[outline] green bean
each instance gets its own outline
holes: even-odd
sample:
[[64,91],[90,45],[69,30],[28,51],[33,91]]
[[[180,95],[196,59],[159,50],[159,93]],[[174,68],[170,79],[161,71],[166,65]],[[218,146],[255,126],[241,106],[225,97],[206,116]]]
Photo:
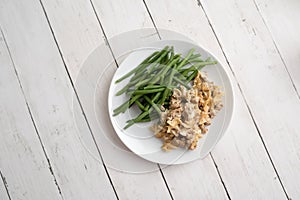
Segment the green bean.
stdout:
[[160,74],[155,77],[154,78],[154,79],[149,82],[151,83],[155,83],[160,80],[160,78],[164,77],[164,76],[169,69],[171,66],[172,68],[172,64],[173,65],[180,59],[179,57],[175,59],[170,63],[163,69],[162,70]]
[[[151,80],[151,78],[152,78],[156,75],[154,74],[149,74],[145,73],[140,79],[133,84],[133,86],[134,84],[136,88],[139,87],[144,84],[148,82],[146,80]],[[150,77],[146,79],[145,79],[146,77]]]
[[158,88],[154,89],[150,89],[140,90],[136,90],[135,89],[134,94],[146,94],[160,92],[166,90],[163,88]]
[[137,95],[135,96],[134,96],[129,100],[124,103],[114,110],[114,116],[115,116],[121,113],[124,113],[126,110],[128,108],[138,99],[143,95]]
[[147,70],[145,69],[141,71],[136,73],[130,80],[131,81],[129,82],[134,81],[140,78],[145,74]]
[[[154,69],[152,69],[154,70],[150,72],[153,74],[158,74],[159,72],[160,70],[161,72],[161,68],[162,69],[167,66],[164,64],[162,64],[158,66]],[[150,73],[149,72],[149,74],[150,74]],[[148,75],[148,74],[147,73],[147,75]]]
[[189,76],[187,80],[188,82],[192,80],[197,76],[198,72],[198,70],[195,70],[190,76],[190,78]]
[[[174,79],[175,81],[189,89],[192,88],[184,82],[179,79],[180,78],[174,77]],[[191,80],[186,81],[188,82]]]
[[120,90],[116,93],[116,96],[119,96],[125,92],[131,87],[127,85],[125,87]]
[[139,95],[132,96],[132,97],[129,102],[129,106],[130,106],[138,99],[143,95],[137,94]]
[[116,96],[120,96],[121,95],[125,92],[127,92],[130,87],[137,84],[142,78],[143,80],[146,75],[147,74],[145,74],[141,77],[140,78],[140,79],[136,79],[136,80],[130,82],[126,85],[120,90],[116,93]]
[[189,63],[194,63],[205,62],[201,59],[197,58],[193,59],[188,60]]
[[145,85],[146,84],[150,81],[151,81],[152,77],[145,79],[136,84],[135,83],[135,88],[138,88]]
[[146,86],[142,89],[152,89],[161,88],[165,88],[165,86],[161,85],[150,85]]
[[157,51],[153,53],[148,57],[139,65],[137,65],[139,66],[135,68],[120,78],[121,79],[116,80],[115,84],[116,83],[118,83],[122,81],[130,76],[140,69],[144,67],[146,67],[145,64],[146,63],[154,56],[160,52],[158,52]]
[[129,96],[132,96],[134,94],[135,90],[130,90],[132,91],[128,91],[125,93]]
[[192,55],[191,55],[190,59],[188,60],[190,60],[201,57],[201,54],[194,54]]
[[164,92],[162,98],[159,103],[160,103],[162,106],[165,101],[168,95],[169,95],[171,91],[168,87]]
[[172,81],[173,78],[175,73],[177,70],[177,65],[175,64],[173,71],[172,69],[167,83],[167,87],[169,87],[171,85]]
[[138,122],[150,122],[152,120],[149,118],[145,118],[143,119],[142,119]]
[[168,56],[169,51],[164,51],[166,52],[163,52],[159,58],[155,61],[154,65],[152,65],[152,67],[149,68],[151,69],[155,67],[155,65],[159,65],[164,58],[165,58],[169,59],[167,58]]
[[187,55],[181,62],[177,67],[177,69],[180,69],[188,60],[191,56],[195,50],[196,49],[191,49],[188,53]]
[[139,72],[146,68],[148,65],[153,63],[154,62],[159,62],[168,52],[168,47],[167,45],[164,49],[159,52],[157,51],[153,53],[148,57],[140,64],[135,68],[125,75],[116,81],[116,83],[118,83],[122,81],[127,78],[133,74],[137,72]]
[[[155,65],[154,66],[158,64],[159,59],[161,59],[160,57],[166,56],[165,55],[169,52],[165,51],[164,53],[157,55],[159,56],[152,59],[154,60],[149,61],[149,65],[147,66],[151,65]],[[135,75],[130,79],[131,81],[134,80],[142,75],[143,75],[149,70],[145,69],[144,69],[137,71]]]
[[187,69],[182,72],[182,75],[186,76],[188,72],[192,71],[199,68],[200,67],[204,67],[206,65],[216,64],[218,62],[214,61],[210,61],[208,62],[201,62],[194,65],[190,68]]
[[[146,117],[144,118],[139,120],[139,121],[130,120],[126,123],[131,123],[129,124],[133,123],[132,126],[134,123],[138,123],[149,122],[151,121],[151,118],[150,117]],[[129,127],[128,125],[127,129]]]
[[123,128],[125,130],[134,124],[135,122],[136,121],[132,120],[128,122],[127,121],[127,125]]
[[142,111],[146,111],[146,109],[145,108],[139,100],[136,100],[135,102]]
[[112,111],[114,112],[113,116],[115,116],[125,111],[126,111],[126,110],[129,106],[130,100],[129,100],[125,102],[115,109]]
[[155,56],[149,60],[149,64],[151,64],[155,62],[157,62],[157,60],[163,55],[161,54],[166,54],[164,53],[169,52],[168,48],[170,47],[167,46],[165,47],[163,48],[165,49],[163,49]]
[[144,95],[145,100],[149,103],[150,103],[153,108],[159,113],[162,111],[159,109],[159,108],[149,97],[145,96]]
[[131,126],[135,123],[138,122],[148,115],[152,110],[152,108],[149,109],[149,110],[142,113],[136,118],[131,120],[127,121],[127,125],[123,128],[125,129],[129,128]]
[[170,60],[173,60],[174,56],[174,47],[172,46],[170,51],[171,53]]
[[156,102],[157,99],[158,101],[159,96],[160,98],[161,92],[157,92],[159,93],[156,93],[152,100],[154,101],[152,102]]
[[195,49],[191,49],[188,53],[186,57],[181,60],[180,60],[177,62],[178,66],[179,67],[177,67],[179,71],[183,71],[181,69],[186,66],[191,64],[190,60],[193,55],[192,54],[194,50]]
[[[155,103],[159,98],[161,94],[161,92],[157,92],[159,93],[156,93],[152,99],[153,102]],[[144,108],[147,110],[150,108],[151,104],[149,104]]]
[[173,70],[171,70],[171,71],[167,85],[167,89],[165,89],[162,97],[161,103],[163,103],[167,97],[170,92],[169,86],[171,85],[173,78],[177,68],[177,64],[176,63]]
[[[151,70],[153,67],[154,69],[156,65],[159,64],[160,60],[164,58],[168,53],[168,51],[164,50],[162,50],[162,53],[157,55],[157,57],[154,57],[153,60],[149,61],[150,65],[152,65]],[[129,80],[132,81],[133,81],[137,79],[137,78],[141,78],[139,80],[143,79],[146,75],[147,70],[149,72],[149,68],[148,70],[142,69],[144,70],[141,70],[137,71],[135,75]],[[148,64],[146,67],[149,66]]]
[[195,65],[195,67],[198,71],[207,65],[210,65],[217,64],[217,61],[210,61],[208,62],[202,62],[207,64],[205,64],[199,63]]
[[169,51],[167,55],[166,53],[166,57],[165,55],[164,58],[161,59],[160,62],[157,63],[162,64],[166,64],[164,63],[168,62],[169,58]]

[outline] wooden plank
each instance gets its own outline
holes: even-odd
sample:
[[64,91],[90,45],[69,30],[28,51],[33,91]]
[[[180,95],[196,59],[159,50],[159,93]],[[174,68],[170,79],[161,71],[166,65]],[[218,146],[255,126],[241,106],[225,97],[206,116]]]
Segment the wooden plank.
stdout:
[[5,200],[9,200],[10,198],[10,197],[7,191],[5,184],[6,184],[6,180],[2,173],[1,172],[0,170],[1,179],[0,182],[0,199]]
[[275,166],[289,198],[296,199],[300,197],[300,188],[298,187],[300,178],[299,139],[300,138],[299,131],[300,128],[299,119],[297,115],[300,111],[299,99],[294,89],[289,76],[270,35],[253,1],[246,1],[240,2],[229,0],[225,2],[207,1],[203,1],[203,5],[207,13],[213,27],[234,72],[251,110],[258,129],[262,137]]
[[300,90],[300,67],[299,69],[300,58],[299,54],[300,48],[300,37],[299,39],[300,31],[300,21],[299,23],[300,15],[299,11],[300,7],[300,1],[294,0],[290,0],[286,2],[278,0],[256,0],[255,3],[261,14],[268,28],[279,51],[292,79],[295,86],[298,92],[298,97]]
[[[196,165],[182,166],[174,166],[178,170],[185,171],[186,174],[183,173],[179,175],[175,170],[170,170],[166,177],[166,181],[170,189],[172,194],[175,199],[182,197],[184,194],[190,197],[205,198],[211,196],[219,197],[223,199],[227,199],[225,191],[218,176],[217,172],[210,157],[202,161]],[[129,1],[112,1],[115,3],[106,3],[109,1],[95,1],[95,7],[102,25],[103,24],[105,32],[108,32],[107,37],[111,37],[110,34],[115,35],[125,30],[135,29],[140,28],[145,28],[149,25],[140,24],[135,27],[127,27],[122,25],[132,22],[125,17],[123,13],[129,13],[136,16],[135,17],[138,21],[142,21],[143,17],[148,15],[147,10],[143,5],[141,1],[134,1],[134,3],[130,2],[130,6],[124,4],[129,4]],[[198,171],[201,175],[205,174],[205,178],[210,184],[203,184],[201,189],[193,190],[186,191],[186,187],[181,186],[186,184],[191,185],[192,181],[186,177],[192,177],[195,175],[194,171]],[[201,181],[200,176],[193,178],[198,181]],[[120,32],[110,31],[108,30],[115,30],[116,28]],[[124,7],[131,10],[123,11]],[[112,48],[115,53],[114,45],[112,43]],[[165,174],[169,167],[167,167],[166,170],[163,170]],[[163,17],[168,13],[163,13],[162,15]],[[137,17],[137,13],[144,13],[139,15]],[[103,9],[107,12],[102,13]],[[154,40],[158,40],[157,36]],[[147,19],[150,20],[150,15]],[[112,10],[115,12],[108,12]]]
[[71,1],[42,1],[42,4],[51,23],[52,28],[62,50],[63,56],[68,68],[70,74],[73,80],[75,80],[81,68],[83,63],[90,53],[103,42],[103,38],[104,36],[96,19],[95,15],[89,2],[80,0],[75,2]]
[[198,160],[187,164],[179,165],[168,166],[162,169],[169,186],[171,192],[175,200],[176,199],[228,199],[226,192],[222,185],[220,178],[217,179],[218,175],[213,162],[210,156],[208,156],[202,160]]
[[[83,64],[88,55],[100,44],[104,42],[101,28],[94,13],[92,6],[89,1],[83,0],[73,2],[61,1],[42,1],[47,15],[65,62],[75,86],[92,131],[103,156],[116,191],[120,198],[131,199],[133,198],[138,199],[146,196],[153,199],[166,199],[170,198],[164,182],[156,165],[145,161],[130,153],[118,152],[112,147],[115,145],[123,147],[114,131],[106,114],[100,115],[100,120],[105,125],[99,126],[95,114],[95,109],[92,101],[94,98],[94,92],[101,74],[106,73],[104,78],[108,79],[101,84],[101,93],[95,95],[98,97],[97,101],[100,105],[100,110],[107,110],[107,96],[106,91],[109,87],[110,79],[114,72],[116,66],[112,65],[112,70],[105,71],[106,64],[113,60],[113,58],[107,46],[99,52],[92,52],[99,55],[96,59],[100,66],[92,68],[86,67],[86,64],[79,70],[79,64]],[[120,172],[113,169],[120,170],[120,163],[131,163],[135,163],[134,166],[137,170],[150,171],[155,170],[157,172],[140,174],[139,175]],[[112,139],[109,141],[100,133],[105,132],[107,137]],[[86,136],[82,135],[84,141]],[[104,62],[104,66],[100,65]],[[110,10],[106,7],[105,10]]]
[[[0,127],[1,131],[0,138],[0,166],[2,179],[8,187],[11,198],[16,199],[62,199],[56,186],[47,161],[37,135],[25,102],[13,65],[6,47],[4,39],[0,32],[0,61],[1,65],[0,82]],[[5,189],[1,187],[0,194],[0,200],[2,195],[7,197]],[[40,187],[42,185],[45,187]]]
[[[147,5],[158,28],[158,29],[172,27],[172,30],[177,31],[190,37],[197,43],[206,48],[219,58],[229,73],[230,77],[234,84],[235,98],[235,113],[230,127],[227,133],[217,146],[212,154],[218,167],[219,171],[231,198],[236,199],[245,198],[245,194],[249,195],[248,198],[258,199],[271,198],[284,198],[284,194],[264,148],[262,143],[249,114],[246,105],[229,68],[225,61],[224,57],[212,31],[202,10],[197,6],[197,2],[193,1],[187,1],[183,2],[174,0],[161,2],[155,1],[147,1]],[[204,174],[197,172],[197,164],[194,164],[194,176],[201,178]],[[168,180],[170,179],[167,169],[164,171]],[[180,179],[181,182],[185,181],[184,185],[188,184],[188,180],[184,180]],[[176,192],[183,193],[185,188]],[[198,165],[201,165],[203,161],[197,161]],[[185,14],[188,9],[189,15]]]
[[[0,5],[0,23],[18,73],[22,87],[38,131],[47,154],[52,165],[53,172],[57,178],[57,182],[65,199],[115,199],[115,194],[102,164],[90,156],[90,154],[83,147],[77,134],[77,129],[73,119],[72,107],[72,100],[73,90],[53,38],[39,1],[22,2],[20,1],[2,1]],[[86,142],[97,156],[97,151],[91,138],[86,137]],[[91,135],[82,116],[80,127],[84,127],[83,131],[88,135]],[[78,101],[73,102],[76,105]]]
[[115,1],[102,0],[100,1],[92,1],[96,10],[98,16],[100,20],[106,35],[109,37],[112,37],[121,33],[132,30],[142,28],[146,28],[148,27],[153,28],[153,25],[145,8],[142,1],[136,0],[122,0],[124,1],[119,0]]

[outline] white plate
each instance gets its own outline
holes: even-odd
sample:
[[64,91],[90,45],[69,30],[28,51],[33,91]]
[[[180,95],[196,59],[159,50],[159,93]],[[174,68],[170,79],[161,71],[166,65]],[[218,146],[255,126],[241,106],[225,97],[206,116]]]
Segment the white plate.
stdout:
[[132,52],[121,64],[112,79],[109,91],[108,102],[109,115],[113,126],[117,134],[123,143],[133,152],[143,158],[150,161],[162,164],[179,164],[189,162],[200,158],[204,158],[213,148],[227,129],[232,118],[234,97],[231,83],[228,76],[220,63],[203,68],[202,71],[207,72],[209,81],[210,80],[221,87],[225,94],[223,98],[224,107],[213,120],[208,132],[198,143],[198,147],[192,151],[178,148],[168,152],[161,151],[162,141],[154,136],[152,131],[149,128],[154,122],[136,124],[125,130],[122,128],[126,125],[126,121],[140,114],[137,108],[133,107],[127,110],[124,114],[120,114],[117,116],[113,116],[113,110],[130,98],[127,95],[115,96],[116,92],[123,88],[128,83],[129,78],[115,85],[115,81],[134,68],[144,60],[148,56],[156,50],[161,49],[166,45],[174,47],[176,53],[181,53],[184,57],[190,49],[194,48],[196,52],[201,54],[203,59],[210,57],[214,60],[218,60],[210,53],[197,45],[188,42],[176,40],[164,40],[162,41],[156,42],[147,47],[134,50]]

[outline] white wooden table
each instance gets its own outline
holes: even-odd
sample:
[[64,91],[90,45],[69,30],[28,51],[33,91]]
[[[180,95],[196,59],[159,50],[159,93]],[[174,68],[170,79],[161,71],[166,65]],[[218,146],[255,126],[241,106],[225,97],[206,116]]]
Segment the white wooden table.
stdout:
[[[223,199],[300,199],[300,57],[300,0],[228,0],[224,1],[210,0],[144,0],[52,0],[0,0],[0,176],[0,199],[27,199],[31,200],[48,199],[63,199],[67,200],[82,199]],[[82,63],[90,53],[106,39],[124,32],[143,28],[157,28],[159,35],[159,29],[168,29],[184,34],[215,54],[228,70],[234,85],[236,103],[233,120],[227,133],[221,140],[212,153],[203,160],[198,160],[189,164],[174,166],[138,174],[121,172],[106,165],[105,159],[110,157],[101,144],[101,140],[93,131],[93,127],[87,126],[89,119],[86,115],[80,94],[73,104],[83,106],[83,114],[79,121],[84,124],[81,131],[85,133],[85,142],[98,158],[94,159],[81,143],[83,139],[74,132],[78,131],[72,115],[72,97],[76,91],[74,84]],[[124,162],[125,158],[119,158]],[[99,162],[102,157],[103,163]]]

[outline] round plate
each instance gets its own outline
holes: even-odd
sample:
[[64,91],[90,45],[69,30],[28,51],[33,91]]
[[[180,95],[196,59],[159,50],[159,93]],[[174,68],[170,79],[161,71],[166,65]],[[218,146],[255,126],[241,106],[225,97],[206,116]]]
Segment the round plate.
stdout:
[[224,92],[223,102],[224,106],[222,110],[217,115],[213,120],[208,132],[204,137],[199,140],[197,148],[193,151],[180,148],[175,149],[169,152],[166,152],[161,149],[162,141],[154,136],[153,132],[150,130],[150,126],[156,122],[140,123],[136,124],[125,130],[123,129],[126,124],[126,121],[136,116],[141,112],[134,106],[132,107],[125,112],[113,117],[113,110],[128,100],[129,96],[127,95],[116,96],[115,94],[129,82],[129,78],[115,85],[115,81],[134,68],[144,60],[148,56],[155,51],[162,48],[167,45],[170,46],[174,46],[175,53],[181,53],[184,57],[191,48],[194,48],[196,52],[201,54],[203,59],[210,57],[214,60],[218,60],[211,53],[199,46],[185,41],[175,40],[162,40],[154,43],[146,47],[133,50],[131,54],[124,60],[117,70],[111,82],[109,90],[108,103],[109,115],[113,126],[117,134],[123,143],[134,153],[145,159],[156,163],[165,164],[180,164],[192,161],[200,158],[204,158],[213,148],[225,132],[228,127],[232,117],[234,97],[233,94],[232,85],[226,72],[220,63],[205,67],[200,71],[208,73],[208,79],[221,87]]

